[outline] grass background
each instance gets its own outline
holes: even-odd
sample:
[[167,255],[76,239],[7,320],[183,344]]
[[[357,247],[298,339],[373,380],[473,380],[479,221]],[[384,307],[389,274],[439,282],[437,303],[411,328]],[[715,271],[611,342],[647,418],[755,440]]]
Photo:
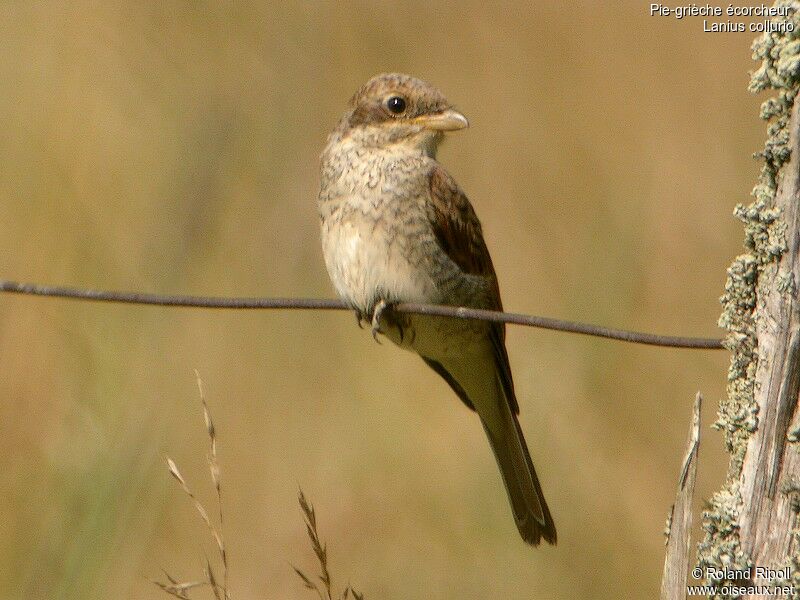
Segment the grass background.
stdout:
[[[319,2],[86,2],[0,3],[0,274],[4,278],[90,287],[222,295],[331,296],[319,246],[315,200],[318,152],[356,87],[378,71],[403,70],[432,81],[470,118],[472,128],[448,140],[439,157],[469,195],[482,220],[508,309],[664,333],[715,336],[725,267],[741,247],[741,232],[730,211],[747,198],[759,168],[751,156],[765,137],[756,99],[746,92],[751,34],[703,34],[702,20],[649,17],[648,3],[539,3]],[[336,578],[350,580],[370,598],[615,598],[656,596],[663,557],[663,524],[674,493],[695,390],[706,393],[697,508],[725,477],[721,435],[709,429],[724,388],[728,353],[659,349],[511,327],[508,343],[529,444],[559,531],[559,546],[530,550],[518,538],[493,458],[475,418],[417,357],[375,342],[344,313],[227,312],[115,306],[2,296],[0,310],[0,598],[161,598],[151,582],[162,568],[190,580],[210,551],[205,530],[162,464],[169,453],[203,501],[213,501],[203,455],[206,441],[192,369],[202,375],[219,434],[232,591],[238,599],[306,596],[287,562],[313,566],[296,501],[298,483],[315,503]]]

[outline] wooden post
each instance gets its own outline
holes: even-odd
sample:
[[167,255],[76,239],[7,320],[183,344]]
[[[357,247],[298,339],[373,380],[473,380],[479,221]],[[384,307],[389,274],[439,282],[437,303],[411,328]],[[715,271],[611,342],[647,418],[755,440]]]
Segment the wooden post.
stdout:
[[690,546],[692,523],[692,503],[695,486],[700,435],[702,397],[699,391],[696,396],[685,456],[679,478],[677,496],[668,518],[667,534],[667,548],[661,587],[661,600],[682,600],[686,598],[688,565],[691,551]]
[[[797,296],[800,283],[800,101],[794,102],[800,83],[800,20],[794,11],[788,16],[776,16],[770,22],[783,25],[783,29],[762,35],[754,44],[754,58],[763,62],[750,81],[752,91],[774,90],[777,94],[762,105],[762,117],[771,121],[768,140],[761,155],[765,163],[754,193],[755,201],[748,206],[737,206],[735,213],[745,224],[745,254],[737,257],[729,268],[720,323],[728,332],[725,345],[732,351],[727,398],[721,403],[717,427],[723,430],[731,457],[726,485],[711,500],[711,507],[703,515],[705,538],[698,547],[698,562],[708,582],[717,586],[716,598],[800,598],[800,550],[797,518],[800,505],[800,461],[798,399],[800,388],[800,303]],[[758,593],[738,592],[733,586],[769,586]],[[796,3],[779,0],[774,6],[796,9]],[[773,569],[773,573],[762,573],[763,568]]]
[[800,102],[794,102],[789,127],[791,158],[781,168],[775,203],[784,229],[786,248],[779,260],[761,273],[755,318],[758,358],[755,376],[754,399],[758,409],[758,427],[749,438],[740,478],[742,505],[740,520],[740,535],[743,550],[757,566],[782,567],[799,550],[794,546],[800,471],[800,453],[796,444],[796,434],[790,435],[795,424],[800,378],[800,306],[797,295],[797,285],[800,281],[800,175]]

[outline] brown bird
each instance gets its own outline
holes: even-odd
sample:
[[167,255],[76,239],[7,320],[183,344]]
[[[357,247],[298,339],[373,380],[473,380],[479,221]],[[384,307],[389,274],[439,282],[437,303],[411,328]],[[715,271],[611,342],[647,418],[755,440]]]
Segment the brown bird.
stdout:
[[318,202],[324,258],[331,280],[340,297],[355,309],[358,320],[372,322],[373,334],[381,333],[399,346],[416,352],[480,418],[501,471],[517,527],[524,541],[537,546],[542,538],[555,545],[556,532],[516,415],[519,411],[505,344],[504,324],[395,313],[385,308],[404,301],[502,310],[498,283],[478,218],[464,193],[434,157],[445,132],[467,128],[468,120],[454,109],[438,90],[420,79],[401,74],[381,74],[368,81],[351,99],[350,106],[329,137],[321,158],[321,182]]

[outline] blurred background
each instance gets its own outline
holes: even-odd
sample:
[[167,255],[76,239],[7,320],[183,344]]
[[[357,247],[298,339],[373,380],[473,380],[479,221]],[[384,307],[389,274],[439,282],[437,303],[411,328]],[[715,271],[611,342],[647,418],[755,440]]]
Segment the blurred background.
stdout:
[[[108,289],[219,295],[331,297],[321,254],[315,201],[319,152],[353,92],[375,73],[399,69],[431,81],[468,116],[473,127],[447,140],[439,157],[470,197],[484,225],[508,310],[663,333],[715,336],[726,267],[741,248],[742,231],[730,213],[737,202],[747,202],[760,165],[750,155],[762,146],[766,125],[758,120],[759,99],[746,92],[753,33],[703,34],[702,19],[651,18],[648,4],[432,2],[3,2],[0,6],[0,278]],[[721,434],[711,429],[726,380],[727,352],[658,349],[524,328],[509,328],[508,346],[522,410],[521,421],[558,528],[559,546],[529,549],[518,537],[493,458],[477,420],[420,358],[374,340],[342,312],[233,312],[122,306],[3,296],[0,305],[0,598],[165,598],[151,582],[165,569],[182,580],[197,579],[214,546],[188,500],[165,470],[164,457],[173,457],[202,502],[214,506],[205,458],[207,443],[193,369],[199,370],[217,426],[232,593],[238,599],[310,597],[289,564],[315,571],[296,499],[298,484],[315,504],[337,584],[351,582],[370,599],[655,597],[659,586],[664,551],[662,529],[674,495],[695,391],[706,394],[696,513],[725,477]]]

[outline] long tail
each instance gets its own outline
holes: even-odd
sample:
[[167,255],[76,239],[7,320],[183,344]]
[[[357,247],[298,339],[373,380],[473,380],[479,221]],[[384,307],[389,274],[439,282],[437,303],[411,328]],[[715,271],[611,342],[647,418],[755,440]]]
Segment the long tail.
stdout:
[[481,419],[498,463],[506,488],[517,527],[522,538],[528,543],[534,546],[538,546],[542,538],[550,544],[556,544],[557,536],[555,525],[548,508],[521,429],[516,416],[506,403],[505,410],[500,410],[501,420],[491,428],[485,420]]
[[539,545],[542,538],[550,544],[555,544],[557,539],[556,529],[543,495],[516,413],[518,407],[504,350],[501,346],[500,360],[495,347],[490,347],[488,356],[477,356],[464,355],[446,366],[430,358],[424,358],[425,362],[444,379],[467,406],[478,413],[497,461],[508,495],[516,524],[523,539],[533,546]]

